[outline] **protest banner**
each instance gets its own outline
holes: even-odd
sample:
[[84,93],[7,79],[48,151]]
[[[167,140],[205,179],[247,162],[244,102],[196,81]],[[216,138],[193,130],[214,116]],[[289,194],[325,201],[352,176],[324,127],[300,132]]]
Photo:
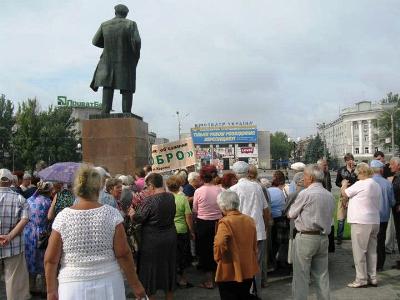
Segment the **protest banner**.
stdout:
[[183,168],[194,165],[196,162],[195,152],[193,142],[191,138],[186,139],[182,139],[174,142],[156,145],[152,145],[152,161],[153,159],[152,171],[156,173],[161,173]]

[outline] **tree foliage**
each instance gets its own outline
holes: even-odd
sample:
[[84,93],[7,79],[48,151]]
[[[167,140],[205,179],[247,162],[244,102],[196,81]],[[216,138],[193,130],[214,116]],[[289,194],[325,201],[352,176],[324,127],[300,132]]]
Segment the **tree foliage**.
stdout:
[[40,116],[40,108],[37,99],[29,99],[19,104],[16,116],[16,132],[13,136],[13,144],[15,148],[17,169],[23,167],[29,170],[33,170],[36,162],[36,157],[38,156],[40,143],[39,134],[42,124]]
[[399,147],[400,143],[400,132],[399,128],[400,114],[400,98],[398,94],[393,94],[391,91],[386,97],[381,100],[381,103],[388,106],[388,109],[381,113],[378,118],[379,138],[379,144],[383,144],[386,149],[391,147],[391,143],[385,144],[385,138],[391,138],[392,134],[392,125],[391,116],[393,113],[394,127],[394,142],[396,147]]
[[16,116],[16,131],[12,139],[15,150],[15,164],[17,169],[23,169],[33,171],[38,161],[44,161],[50,164],[62,161],[78,161],[80,157],[76,150],[79,142],[78,137],[78,133],[75,127],[77,120],[71,118],[71,109],[63,107],[49,107],[47,111],[41,111],[37,99],[29,99],[19,104]]
[[[326,148],[324,152],[324,143],[318,133],[317,136],[311,140],[306,149],[305,154],[304,162],[307,164],[312,163],[316,163],[319,159],[324,157],[325,156],[329,156],[328,152]],[[329,159],[329,157],[325,158]]]
[[292,144],[288,141],[288,137],[286,133],[282,132],[276,132],[272,134],[271,135],[271,156],[273,160],[286,160],[289,158],[292,147]]
[[14,107],[11,100],[6,99],[6,97],[3,93],[0,97],[0,168],[11,168],[12,164],[12,160],[11,156],[12,148],[11,140],[12,132],[12,128],[15,122],[13,115],[14,111]]
[[76,125],[77,120],[71,118],[72,109],[67,107],[57,107],[55,108],[51,106],[46,113],[42,114],[43,123],[39,133],[39,137],[41,142],[38,149],[41,154],[40,156],[42,160],[46,161],[50,164],[54,162],[69,161],[75,161],[79,160],[79,156],[77,153],[76,148],[79,141],[77,139],[78,133],[74,126]]

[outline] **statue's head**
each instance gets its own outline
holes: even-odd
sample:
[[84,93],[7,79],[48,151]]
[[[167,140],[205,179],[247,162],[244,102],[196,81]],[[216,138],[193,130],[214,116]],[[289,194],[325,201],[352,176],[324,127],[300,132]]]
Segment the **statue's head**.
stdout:
[[122,4],[119,4],[114,7],[115,11],[115,15],[121,17],[125,18],[128,14],[129,10],[128,7]]

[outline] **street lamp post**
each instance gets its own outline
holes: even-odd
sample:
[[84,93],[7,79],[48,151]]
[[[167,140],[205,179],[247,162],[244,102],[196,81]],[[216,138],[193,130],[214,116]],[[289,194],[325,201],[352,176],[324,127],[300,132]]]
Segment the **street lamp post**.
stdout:
[[182,121],[190,114],[188,113],[186,113],[182,118],[179,111],[176,111],[177,118],[178,122],[178,140],[180,139],[181,135],[181,127],[182,129],[181,125]]
[[394,131],[394,116],[397,111],[400,110],[400,107],[397,107],[396,104],[391,103],[393,104],[389,105],[385,105],[388,110],[389,111],[384,111],[384,113],[390,114],[391,126],[391,141],[392,153],[392,157],[396,156],[395,155],[395,150]]
[[[12,165],[13,173],[15,170],[15,146],[13,142],[13,140],[11,140],[10,147],[11,145],[12,153]],[[17,132],[20,126],[18,124],[14,124],[11,129],[13,135],[15,135]]]

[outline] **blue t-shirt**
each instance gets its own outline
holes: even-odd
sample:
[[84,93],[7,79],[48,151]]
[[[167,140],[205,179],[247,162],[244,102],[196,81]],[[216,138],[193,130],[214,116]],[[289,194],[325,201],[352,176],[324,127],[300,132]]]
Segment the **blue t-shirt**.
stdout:
[[191,185],[189,184],[187,184],[183,186],[183,193],[188,197],[193,197],[195,192],[195,188]]
[[283,211],[285,207],[285,197],[283,191],[277,187],[271,187],[267,189],[269,193],[271,198],[271,213],[273,218],[281,217]]

